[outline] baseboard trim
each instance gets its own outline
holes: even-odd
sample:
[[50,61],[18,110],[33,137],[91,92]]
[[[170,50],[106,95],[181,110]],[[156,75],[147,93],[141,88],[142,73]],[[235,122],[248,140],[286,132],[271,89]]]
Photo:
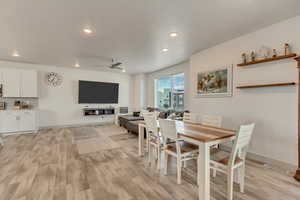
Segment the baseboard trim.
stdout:
[[[267,157],[251,152],[248,152],[247,155],[247,159],[255,161],[260,163],[263,165],[268,165],[276,167],[281,169],[284,170],[293,172],[297,170],[297,166],[281,161]],[[230,151],[231,149],[231,148],[225,145],[221,145],[220,148],[225,151]]]
[[27,134],[33,134],[38,132],[38,130],[34,130],[30,131],[24,131],[16,132],[2,133],[0,135],[2,135],[4,137],[16,135]]
[[56,128],[73,128],[87,126],[94,126],[101,125],[114,124],[114,122],[99,122],[95,123],[88,123],[76,124],[60,125],[45,126],[41,126],[40,125],[39,130],[51,129]]

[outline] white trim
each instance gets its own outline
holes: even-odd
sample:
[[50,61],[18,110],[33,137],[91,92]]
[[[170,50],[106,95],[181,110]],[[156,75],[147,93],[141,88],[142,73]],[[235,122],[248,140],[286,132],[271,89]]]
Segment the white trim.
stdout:
[[33,130],[31,131],[27,131],[13,132],[2,133],[0,134],[4,137],[13,135],[28,134],[33,134],[38,132],[38,130]]
[[[281,161],[277,160],[257,154],[252,152],[248,152],[246,158],[250,160],[256,161],[261,163],[264,165],[268,165],[272,166],[277,167],[284,170],[293,171],[293,172],[296,171],[297,167],[298,166],[294,165]],[[225,145],[222,145],[221,143],[220,147],[222,150],[230,152],[231,150],[231,148]]]
[[114,121],[110,122],[105,122],[89,123],[73,124],[63,125],[59,125],[47,126],[43,126],[39,127],[39,130],[41,130],[53,128],[73,128],[87,126],[102,125],[110,124],[114,124]]

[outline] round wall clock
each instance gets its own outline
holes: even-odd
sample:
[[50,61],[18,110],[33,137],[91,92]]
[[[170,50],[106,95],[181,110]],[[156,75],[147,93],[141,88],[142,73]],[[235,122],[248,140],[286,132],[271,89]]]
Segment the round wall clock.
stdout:
[[47,73],[45,79],[46,77],[46,81],[48,85],[56,87],[57,86],[61,85],[62,81],[62,76],[57,73],[53,72],[49,72],[51,73]]

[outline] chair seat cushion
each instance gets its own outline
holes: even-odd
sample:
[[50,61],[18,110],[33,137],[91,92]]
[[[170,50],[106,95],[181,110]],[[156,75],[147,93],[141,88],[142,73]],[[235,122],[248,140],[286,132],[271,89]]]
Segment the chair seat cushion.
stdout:
[[[229,159],[231,157],[227,157],[220,160],[216,162],[218,162],[224,165],[228,165]],[[235,163],[235,165],[240,163],[244,161],[238,157],[236,157],[235,161],[234,165]]]
[[[226,166],[228,165],[230,157],[230,154],[227,152],[221,150],[213,149],[215,148],[211,149],[212,160],[214,162],[216,162]],[[236,165],[244,161],[242,160],[244,159],[242,159],[238,157],[236,157],[234,165]],[[212,154],[212,152],[213,152],[215,153]]]
[[211,155],[221,152],[221,149],[213,147],[213,148],[210,149],[210,153]]
[[[196,151],[198,150],[198,146],[192,144],[184,141],[180,141],[181,151],[181,153],[187,153],[192,151]],[[168,144],[166,150],[171,151],[176,153],[177,152],[176,143],[170,143],[172,144]]]
[[[158,142],[158,137],[151,136],[150,141],[152,143],[157,144]],[[163,138],[161,137],[159,137],[160,143],[162,146],[163,142]]]

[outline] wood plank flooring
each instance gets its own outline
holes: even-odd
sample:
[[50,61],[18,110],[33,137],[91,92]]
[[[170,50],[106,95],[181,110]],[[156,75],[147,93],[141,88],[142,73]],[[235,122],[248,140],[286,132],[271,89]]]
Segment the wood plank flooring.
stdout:
[[[145,159],[137,156],[137,136],[128,133],[122,128],[112,125],[73,128],[51,129],[43,130],[36,134],[9,136],[4,139],[5,145],[0,151],[0,200],[197,200],[196,169],[195,163],[189,163],[188,167],[184,169],[182,185],[176,185],[176,175],[175,160],[172,160],[168,176],[163,176],[153,167],[146,166]],[[235,185],[234,199],[245,200],[300,200],[300,184],[293,179],[291,174],[276,168],[268,167],[252,161],[247,161],[246,174],[246,185],[244,194],[238,193],[238,186]],[[217,177],[211,180],[211,200],[222,200],[226,199],[225,193],[226,189],[226,177],[218,173]]]

